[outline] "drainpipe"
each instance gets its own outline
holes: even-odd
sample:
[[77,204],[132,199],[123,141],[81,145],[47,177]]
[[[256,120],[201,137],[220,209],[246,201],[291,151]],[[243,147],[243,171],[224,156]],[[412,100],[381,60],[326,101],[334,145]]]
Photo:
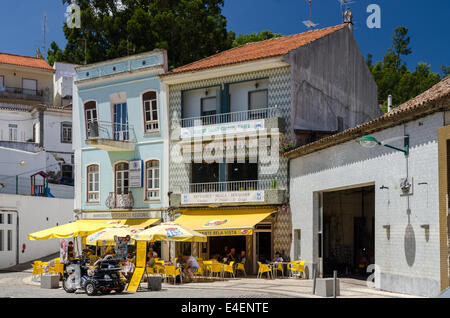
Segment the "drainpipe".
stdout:
[[388,113],[392,111],[393,109],[393,100],[392,95],[389,95],[388,98]]

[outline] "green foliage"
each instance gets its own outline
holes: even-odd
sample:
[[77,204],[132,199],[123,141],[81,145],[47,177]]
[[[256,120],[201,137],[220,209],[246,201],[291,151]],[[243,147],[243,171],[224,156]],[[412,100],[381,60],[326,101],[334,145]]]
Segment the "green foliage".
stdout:
[[276,33],[272,33],[274,32],[267,30],[265,30],[258,33],[245,34],[241,34],[236,38],[234,40],[231,47],[235,47],[243,45],[247,43],[261,41],[279,37],[283,36],[282,34]]
[[444,78],[450,75],[450,66],[448,66],[442,65],[440,69],[441,69],[442,77]]
[[226,18],[220,13],[223,6],[223,0],[121,0],[121,7],[116,0],[63,0],[63,4],[70,4],[77,2],[81,9],[81,29],[71,29],[64,25],[64,33],[68,43],[63,53],[66,61],[81,64],[85,61],[85,39],[86,41],[86,59],[88,64],[104,60],[150,51],[156,48],[167,49],[170,68],[181,66],[230,48],[235,35],[226,31]]
[[52,66],[53,66],[55,62],[57,62],[64,61],[64,57],[63,52],[59,47],[56,42],[53,41],[50,46],[50,49],[48,49],[47,56],[48,63]]
[[[379,61],[373,65],[372,55],[368,54],[366,60],[368,66],[378,87],[378,102],[382,107],[383,112],[387,112],[387,99],[388,95],[392,94],[394,106],[397,106],[415,97],[430,88],[441,80],[441,76],[437,73],[433,73],[430,69],[430,65],[423,62],[419,63],[414,71],[410,71],[406,65],[402,62],[402,57],[411,54],[412,50],[409,46],[410,40],[407,27],[399,27],[394,30],[393,40],[393,44],[384,57],[382,61]],[[448,74],[449,68],[441,67],[443,75]]]

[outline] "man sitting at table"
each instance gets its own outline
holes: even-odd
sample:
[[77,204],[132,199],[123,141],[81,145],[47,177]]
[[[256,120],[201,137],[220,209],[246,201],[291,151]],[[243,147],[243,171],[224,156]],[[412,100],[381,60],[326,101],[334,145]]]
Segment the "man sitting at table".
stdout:
[[230,262],[236,262],[237,259],[235,251],[235,248],[231,248],[230,252],[228,253],[226,258],[227,258],[226,264],[230,264]]
[[244,250],[242,250],[240,254],[238,262],[244,264],[246,263],[246,251]]
[[183,258],[185,262],[185,266],[183,270],[184,274],[192,281],[194,281],[194,272],[197,272],[199,265],[195,257],[192,256],[188,253],[184,253],[183,256]]
[[283,262],[283,258],[281,256],[280,252],[276,252],[275,255],[275,259],[274,257],[273,262]]

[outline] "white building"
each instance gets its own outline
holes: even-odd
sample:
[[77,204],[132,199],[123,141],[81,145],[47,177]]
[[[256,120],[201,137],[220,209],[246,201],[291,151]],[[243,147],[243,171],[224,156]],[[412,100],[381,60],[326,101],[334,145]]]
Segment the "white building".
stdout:
[[73,86],[73,79],[76,73],[74,68],[80,65],[61,62],[55,62],[53,66],[55,70],[54,77],[54,105],[59,106],[67,106],[72,104]]
[[[338,270],[338,276],[355,275],[365,278],[374,270],[366,265],[375,264],[375,287],[384,290],[426,296],[436,296],[449,285],[449,228],[448,206],[450,155],[450,78],[448,77],[428,91],[377,119],[296,149],[286,154],[290,161],[290,204],[293,222],[293,242],[291,250],[291,258],[306,260],[310,274],[313,264],[317,264],[319,276],[329,277],[334,270]],[[361,146],[359,140],[364,137],[375,148],[368,149]],[[368,135],[383,143],[377,145]]]

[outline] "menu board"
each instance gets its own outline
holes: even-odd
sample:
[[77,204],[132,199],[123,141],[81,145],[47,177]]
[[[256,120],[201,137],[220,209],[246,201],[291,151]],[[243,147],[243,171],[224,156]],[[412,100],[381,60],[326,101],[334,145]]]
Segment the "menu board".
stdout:
[[142,168],[143,164],[142,160],[134,160],[129,162],[129,187],[132,188],[138,188],[142,187]]

